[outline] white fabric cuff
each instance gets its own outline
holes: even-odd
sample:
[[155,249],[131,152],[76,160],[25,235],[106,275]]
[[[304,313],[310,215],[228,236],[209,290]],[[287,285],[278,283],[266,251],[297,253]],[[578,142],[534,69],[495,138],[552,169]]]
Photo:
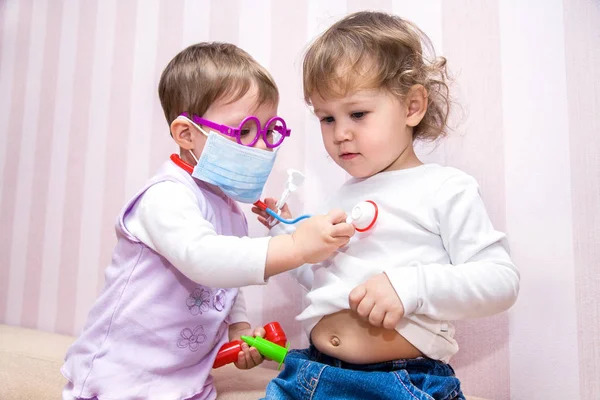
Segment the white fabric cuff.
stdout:
[[405,266],[401,267],[390,268],[384,271],[401,301],[404,307],[404,315],[410,315],[416,312],[419,306],[418,302],[419,296],[419,281],[418,277],[419,273],[419,266]]
[[239,289],[237,297],[231,309],[229,314],[228,319],[229,324],[233,324],[241,322],[249,322],[247,315],[244,295],[242,289]]
[[269,230],[269,236],[278,236],[286,234],[292,234],[294,233],[296,229],[294,225],[286,224],[280,222]]

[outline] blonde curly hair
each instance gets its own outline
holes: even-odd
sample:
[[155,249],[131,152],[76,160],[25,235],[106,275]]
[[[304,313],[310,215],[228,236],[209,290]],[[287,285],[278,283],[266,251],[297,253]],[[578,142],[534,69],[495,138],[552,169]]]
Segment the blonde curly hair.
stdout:
[[428,100],[428,108],[422,120],[413,130],[413,139],[434,140],[447,134],[448,126],[448,116],[450,109],[449,83],[445,57],[436,57],[430,39],[414,24],[397,16],[379,12],[363,11],[351,14],[334,24],[310,45],[305,55],[303,63],[303,78],[304,100],[310,105],[310,98],[316,94],[324,98],[328,96],[340,97],[356,90],[383,88],[401,99],[413,85],[421,85],[426,89]]

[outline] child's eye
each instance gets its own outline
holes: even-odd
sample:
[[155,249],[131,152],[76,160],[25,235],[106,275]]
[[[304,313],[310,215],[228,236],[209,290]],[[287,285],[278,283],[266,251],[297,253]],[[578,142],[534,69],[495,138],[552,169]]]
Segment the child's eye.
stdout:
[[366,112],[355,112],[351,114],[351,117],[354,119],[360,119],[364,118],[364,116],[368,113]]
[[241,130],[240,131],[240,136],[245,136],[249,134],[250,133],[250,129],[243,129]]
[[328,123],[328,124],[334,122],[334,118],[331,116],[326,116],[328,117],[324,117],[320,119],[321,122]]

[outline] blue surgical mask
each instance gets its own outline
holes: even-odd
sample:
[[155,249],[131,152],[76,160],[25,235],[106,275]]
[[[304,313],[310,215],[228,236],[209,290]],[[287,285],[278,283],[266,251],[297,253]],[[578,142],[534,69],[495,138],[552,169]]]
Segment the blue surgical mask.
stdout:
[[227,196],[234,200],[244,203],[253,203],[260,199],[263,189],[275,162],[276,152],[267,151],[257,148],[244,146],[230,140],[212,131],[208,134],[201,128],[192,122],[200,131],[208,137],[200,156],[198,160],[190,149],[190,152],[197,163],[191,175],[195,178],[219,187]]

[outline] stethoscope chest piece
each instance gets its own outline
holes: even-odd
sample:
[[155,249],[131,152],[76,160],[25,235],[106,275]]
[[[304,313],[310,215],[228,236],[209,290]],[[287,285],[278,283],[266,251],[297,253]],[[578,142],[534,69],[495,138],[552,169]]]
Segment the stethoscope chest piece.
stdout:
[[351,211],[346,221],[346,222],[354,225],[355,229],[359,232],[364,232],[372,228],[376,222],[378,217],[378,208],[375,202],[369,200],[358,203],[354,206]]

